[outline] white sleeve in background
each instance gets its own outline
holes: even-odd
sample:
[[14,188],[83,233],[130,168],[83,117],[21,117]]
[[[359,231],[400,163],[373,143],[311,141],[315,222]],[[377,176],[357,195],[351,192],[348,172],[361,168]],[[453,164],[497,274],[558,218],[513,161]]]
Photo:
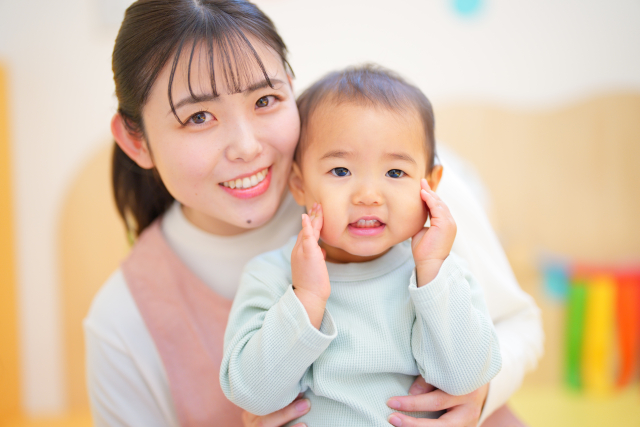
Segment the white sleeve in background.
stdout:
[[158,352],[130,293],[120,270],[117,270],[99,291],[84,322],[86,358],[87,383],[94,425],[98,427],[134,427],[143,426],[166,427],[179,427],[169,388],[167,376]]
[[415,269],[411,279],[409,290],[416,313],[411,339],[412,352],[422,375],[426,382],[452,395],[462,395],[470,393],[487,383],[500,372],[501,358],[498,340],[484,301],[482,289],[464,266],[462,260],[452,253],[443,263],[436,277],[430,282],[418,288]]
[[520,288],[514,276],[505,254],[482,208],[462,181],[448,169],[445,158],[443,177],[437,192],[447,204],[458,226],[458,233],[452,250],[466,261],[471,272],[483,288],[490,315],[494,323],[499,340],[502,357],[502,370],[490,383],[489,391],[480,422],[484,421],[495,410],[506,403],[510,396],[520,387],[525,373],[535,368],[538,360],[542,356],[544,338],[539,310],[533,299]]
[[266,415],[281,409],[293,401],[301,391],[301,380],[310,366],[326,349],[338,333],[332,319],[326,309],[319,331],[311,324],[304,307],[298,299],[289,283],[290,265],[282,265],[288,272],[280,274],[282,269],[264,261],[263,257],[278,258],[279,250],[251,260],[245,268],[238,291],[231,310],[225,335],[224,352],[220,373],[221,388],[231,402],[256,415]]

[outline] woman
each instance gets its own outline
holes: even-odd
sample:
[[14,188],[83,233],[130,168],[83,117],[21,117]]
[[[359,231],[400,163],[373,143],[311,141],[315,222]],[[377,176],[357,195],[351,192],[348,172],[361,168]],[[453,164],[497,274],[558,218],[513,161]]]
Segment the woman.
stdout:
[[[313,409],[303,398],[264,418],[242,412],[225,400],[219,389],[218,374],[224,325],[243,264],[255,255],[281,246],[292,235],[298,233],[300,212],[285,188],[299,131],[299,121],[292,86],[292,73],[286,60],[286,48],[269,19],[252,4],[237,0],[139,0],[128,9],[113,52],[113,69],[119,108],[111,123],[114,137],[113,185],[118,208],[130,231],[140,236],[130,256],[101,289],[85,322],[89,392],[96,425],[174,426],[179,425],[245,425],[280,426]],[[388,405],[404,411],[449,409],[439,420],[418,420],[398,413],[394,425],[477,425],[504,403],[520,383],[525,371],[534,367],[541,349],[541,332],[537,309],[530,298],[519,289],[483,212],[454,174],[445,173],[439,191],[450,207],[460,230],[453,249],[468,261],[471,269],[483,286],[501,344],[503,370],[490,384],[466,396],[449,396],[417,379],[409,395],[390,399]]]

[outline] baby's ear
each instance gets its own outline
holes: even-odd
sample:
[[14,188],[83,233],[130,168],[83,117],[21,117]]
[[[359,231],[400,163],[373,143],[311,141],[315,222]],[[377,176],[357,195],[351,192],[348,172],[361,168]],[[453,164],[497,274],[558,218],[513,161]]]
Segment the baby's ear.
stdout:
[[299,165],[294,161],[292,164],[292,168],[291,172],[289,176],[289,188],[297,204],[301,206],[305,206],[305,197],[303,181],[302,174]]
[[434,166],[431,171],[428,175],[427,177],[427,181],[432,191],[436,191],[442,177],[443,171],[443,166],[441,165],[434,165]]

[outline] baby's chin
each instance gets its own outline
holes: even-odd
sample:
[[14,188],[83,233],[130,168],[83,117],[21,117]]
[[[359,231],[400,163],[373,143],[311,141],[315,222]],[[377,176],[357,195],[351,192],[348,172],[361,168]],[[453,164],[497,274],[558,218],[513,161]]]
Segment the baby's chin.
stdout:
[[366,262],[374,260],[386,254],[394,245],[379,247],[381,246],[368,245],[364,247],[345,247],[345,248],[329,245],[325,242],[321,241],[321,245],[327,252],[327,261],[330,262],[339,263]]

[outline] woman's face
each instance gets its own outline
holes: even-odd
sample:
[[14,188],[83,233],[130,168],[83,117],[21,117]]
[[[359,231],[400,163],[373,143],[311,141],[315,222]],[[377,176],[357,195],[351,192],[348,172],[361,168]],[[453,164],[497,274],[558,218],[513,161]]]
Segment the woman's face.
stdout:
[[172,85],[172,96],[176,111],[184,126],[176,120],[169,103],[168,92],[171,64],[166,65],[153,86],[143,112],[145,135],[152,161],[167,189],[182,204],[185,215],[193,224],[206,231],[220,235],[231,235],[262,226],[271,219],[277,210],[287,185],[293,154],[300,133],[300,123],[290,78],[277,54],[259,42],[253,42],[274,88],[268,85],[258,67],[249,71],[248,84],[241,87],[241,92],[233,94],[225,84],[224,71],[217,60],[214,68],[218,97],[213,98],[208,64],[209,58],[205,51],[196,49],[190,71],[191,88],[196,97],[190,95],[188,76],[189,53],[183,53],[177,66]]

